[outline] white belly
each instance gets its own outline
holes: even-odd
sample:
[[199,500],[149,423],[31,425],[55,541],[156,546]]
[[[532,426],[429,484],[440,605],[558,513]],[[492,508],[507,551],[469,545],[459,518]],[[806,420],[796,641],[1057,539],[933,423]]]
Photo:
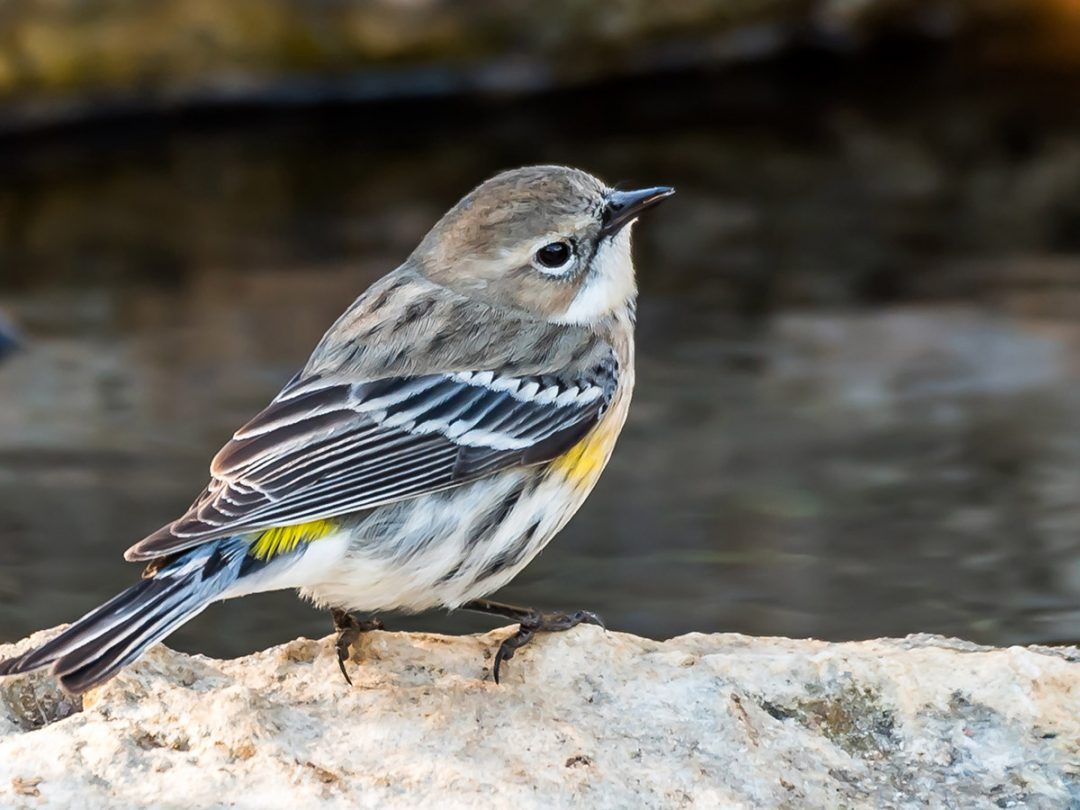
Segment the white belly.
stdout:
[[[439,495],[428,496],[381,509],[348,531],[315,544],[328,543],[338,547],[337,562],[322,569],[320,579],[303,587],[301,593],[321,605],[365,612],[394,609],[416,611],[437,607],[453,607],[497,590],[516,576],[548,543],[578,508],[589,491],[573,487],[560,477],[546,477],[537,468],[504,473]],[[483,520],[493,507],[521,487],[525,490],[495,528],[487,528]]]
[[[320,605],[361,612],[398,609],[413,612],[439,607],[452,608],[495,591],[513,579],[545,547],[584,502],[604,469],[626,418],[634,383],[632,343],[626,344],[621,361],[624,369],[619,390],[602,422],[578,446],[551,464],[511,470],[458,488],[376,509],[338,535],[313,544],[334,543],[336,561],[302,584],[301,593]],[[498,511],[519,488],[522,493],[508,510]]]

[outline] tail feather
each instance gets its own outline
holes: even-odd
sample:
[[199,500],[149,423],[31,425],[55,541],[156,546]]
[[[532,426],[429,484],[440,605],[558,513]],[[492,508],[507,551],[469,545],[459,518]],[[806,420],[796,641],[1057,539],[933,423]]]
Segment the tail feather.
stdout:
[[[139,609],[150,599],[156,587],[159,591],[162,584],[151,579],[141,581],[81,618],[59,635],[42,646],[27,653],[18,659],[0,664],[0,674],[14,674],[50,665],[78,646],[89,643],[117,626]],[[16,660],[20,662],[17,668],[5,669],[5,664],[12,664]]]
[[109,679],[120,669],[135,660],[148,648],[222,596],[239,579],[248,545],[236,539],[224,539],[195,548],[163,567],[150,578],[141,581],[77,621],[44,645],[21,656],[0,663],[0,676],[20,673],[51,665],[64,688],[73,693],[81,693]]
[[175,629],[195,616],[208,606],[208,600],[186,600],[181,607],[154,616],[129,632],[114,640],[110,638],[101,640],[93,647],[81,648],[61,658],[54,666],[54,670],[64,688],[73,693],[80,693],[111,678],[116,672],[136,660],[148,647],[167,636]]
[[187,592],[186,583],[172,583],[169,588],[138,604],[138,615],[126,621],[112,621],[105,630],[78,640],[76,644],[57,658],[53,665],[53,671],[59,675],[67,674],[87,660],[100,660],[107,652],[112,656],[123,655],[132,644],[143,638],[153,635],[155,629],[172,618],[187,619],[194,615],[187,609],[193,601],[196,607],[206,604],[196,593],[194,600]]

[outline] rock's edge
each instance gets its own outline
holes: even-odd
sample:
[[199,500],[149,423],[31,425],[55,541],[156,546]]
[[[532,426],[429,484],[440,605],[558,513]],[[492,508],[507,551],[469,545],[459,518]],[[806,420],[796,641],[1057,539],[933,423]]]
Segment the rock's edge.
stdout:
[[[346,687],[338,672],[332,639],[299,639],[241,658],[221,660],[156,647],[141,661],[76,705],[40,672],[0,681],[0,806],[181,806],[291,807],[317,802],[333,807],[473,806],[479,802],[535,807],[716,806],[750,807],[1067,806],[1080,803],[1080,649],[1073,647],[990,647],[929,635],[842,643],[697,632],[662,641],[584,627],[541,638],[509,662],[502,687],[490,682],[490,657],[511,628],[467,636],[379,632],[364,635],[351,666],[355,688]],[[57,631],[52,629],[0,649],[0,656],[18,653]]]

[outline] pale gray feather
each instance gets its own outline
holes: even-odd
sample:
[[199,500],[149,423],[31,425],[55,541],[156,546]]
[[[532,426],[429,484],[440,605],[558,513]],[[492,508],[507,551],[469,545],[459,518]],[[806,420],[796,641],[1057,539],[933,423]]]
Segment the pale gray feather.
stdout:
[[308,366],[283,389],[267,408],[237,432],[212,461],[212,481],[184,515],[128,550],[129,560],[154,559],[222,536],[338,516],[450,488],[505,469],[550,461],[581,439],[602,416],[617,386],[618,366],[611,345],[591,330],[559,327],[517,313],[491,310],[482,321],[484,334],[498,336],[494,344],[477,337],[477,304],[405,271],[395,273],[363,295],[325,336]]

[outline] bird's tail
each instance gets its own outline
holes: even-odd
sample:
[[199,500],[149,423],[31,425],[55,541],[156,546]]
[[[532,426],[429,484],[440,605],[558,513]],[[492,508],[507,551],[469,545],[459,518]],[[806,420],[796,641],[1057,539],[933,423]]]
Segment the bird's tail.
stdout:
[[120,669],[138,658],[145,650],[224,595],[244,572],[247,544],[231,538],[208,543],[185,553],[77,621],[42,646],[20,656],[0,662],[0,676],[18,674],[50,665],[65,689],[72,693],[81,693],[109,679]]

